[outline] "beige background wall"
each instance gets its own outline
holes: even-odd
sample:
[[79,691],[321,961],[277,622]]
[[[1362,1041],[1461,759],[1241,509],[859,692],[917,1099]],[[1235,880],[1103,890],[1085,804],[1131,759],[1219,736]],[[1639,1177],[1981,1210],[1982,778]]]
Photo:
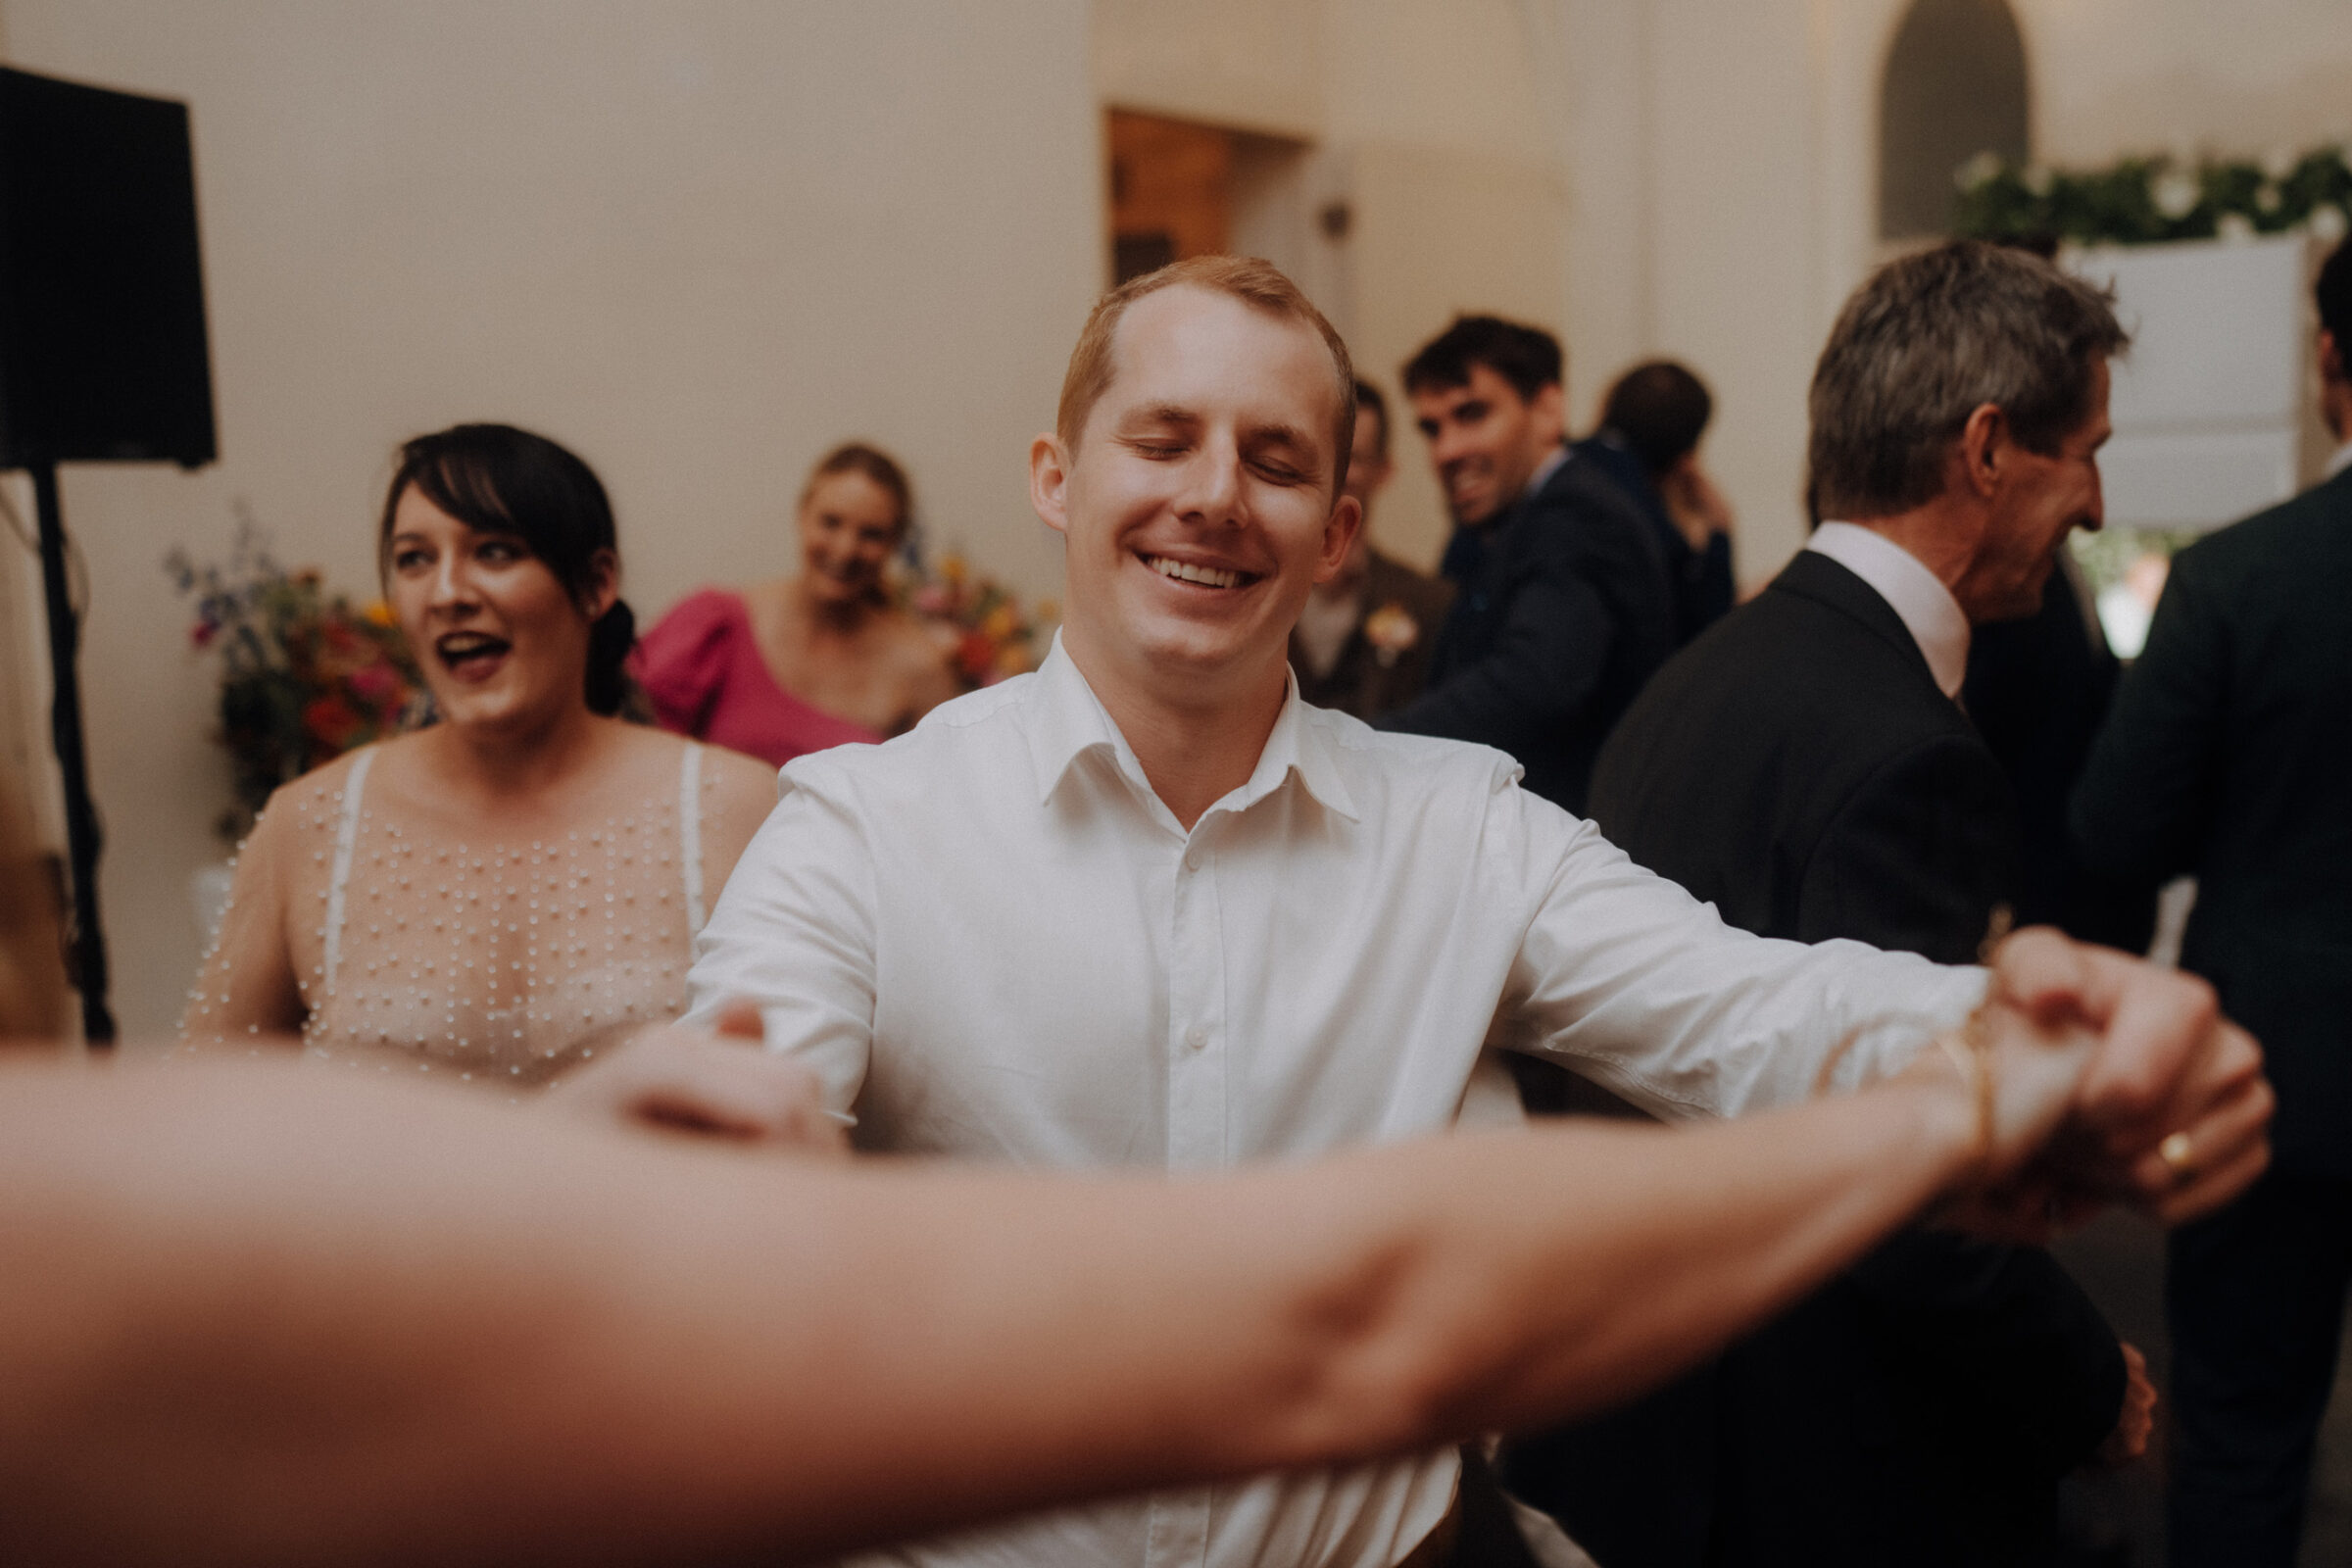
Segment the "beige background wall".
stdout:
[[[1286,138],[1307,151],[1236,234],[1236,248],[1260,252],[1294,274],[1346,335],[1361,369],[1394,396],[1399,365],[1460,311],[1494,311],[1562,329],[1566,315],[1566,192],[1557,111],[1562,14],[1555,4],[1500,0],[1097,0],[1094,50],[1096,87],[1104,103]],[[1411,433],[1399,432],[1397,475],[1375,510],[1375,532],[1385,549],[1434,564],[1448,527],[1435,481]],[[1313,220],[1332,202],[1346,206],[1349,226],[1336,241]]]
[[284,0],[7,0],[0,19],[11,65],[189,100],[193,109],[222,458],[209,470],[70,468],[65,506],[92,568],[86,679],[93,773],[110,836],[102,885],[127,1029],[167,1028],[198,956],[184,888],[191,869],[219,853],[208,825],[225,800],[225,765],[207,738],[210,677],[187,657],[184,613],[158,564],[170,544],[224,555],[240,500],[272,531],[279,554],[356,589],[372,585],[371,527],[391,446],[409,433],[465,418],[504,418],[546,430],[588,456],[616,497],[632,602],[651,612],[699,582],[782,569],[788,511],[803,468],[828,443],[854,433],[880,439],[910,461],[929,526],[1035,590],[1058,585],[1058,555],[1025,504],[1025,444],[1050,419],[1063,355],[1101,279],[1101,176],[1082,0],[956,4],[873,0],[840,6],[545,0],[396,5]]

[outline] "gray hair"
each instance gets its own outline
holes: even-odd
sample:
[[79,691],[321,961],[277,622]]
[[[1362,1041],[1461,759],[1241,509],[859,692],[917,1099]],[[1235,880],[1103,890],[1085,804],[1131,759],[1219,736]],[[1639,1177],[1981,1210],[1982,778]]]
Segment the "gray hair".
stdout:
[[1823,518],[1867,518],[1893,515],[1927,503],[1943,491],[1948,455],[1975,409],[1987,403],[2000,408],[2020,445],[2048,456],[2088,416],[2096,362],[2125,352],[2131,340],[2113,314],[2114,296],[2031,254],[1979,241],[1956,241],[1883,266],[1845,304],[1817,365],[1810,391],[1809,499]]

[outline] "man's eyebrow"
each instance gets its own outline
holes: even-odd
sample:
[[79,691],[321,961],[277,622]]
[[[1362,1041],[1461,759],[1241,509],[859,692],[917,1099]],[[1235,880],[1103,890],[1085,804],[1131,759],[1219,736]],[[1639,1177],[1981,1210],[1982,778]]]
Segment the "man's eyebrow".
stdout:
[[1176,424],[1193,425],[1200,422],[1199,415],[1183,406],[1171,403],[1155,403],[1140,406],[1129,411],[1119,422],[1123,425]]
[[1312,435],[1300,427],[1280,420],[1251,426],[1245,432],[1245,440],[1253,444],[1280,444],[1311,452],[1318,450],[1318,445]]

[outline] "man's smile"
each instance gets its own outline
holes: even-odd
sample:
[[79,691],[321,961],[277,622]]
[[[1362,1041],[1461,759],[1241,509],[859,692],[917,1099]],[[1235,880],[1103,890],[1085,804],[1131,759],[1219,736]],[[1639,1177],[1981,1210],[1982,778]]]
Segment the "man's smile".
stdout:
[[1169,557],[1156,555],[1140,555],[1144,564],[1164,577],[1214,589],[1232,589],[1258,581],[1258,574],[1246,572],[1236,569],[1181,561]]

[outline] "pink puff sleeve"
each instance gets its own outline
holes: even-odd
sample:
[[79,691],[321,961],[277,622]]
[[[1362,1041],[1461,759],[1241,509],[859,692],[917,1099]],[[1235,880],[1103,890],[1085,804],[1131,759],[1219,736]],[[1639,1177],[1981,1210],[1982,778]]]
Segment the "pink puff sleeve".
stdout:
[[700,589],[681,601],[640,638],[629,660],[628,670],[650,698],[658,723],[664,729],[697,738],[707,737],[713,709],[727,680],[735,651],[733,644],[744,613],[738,597],[721,589]]

